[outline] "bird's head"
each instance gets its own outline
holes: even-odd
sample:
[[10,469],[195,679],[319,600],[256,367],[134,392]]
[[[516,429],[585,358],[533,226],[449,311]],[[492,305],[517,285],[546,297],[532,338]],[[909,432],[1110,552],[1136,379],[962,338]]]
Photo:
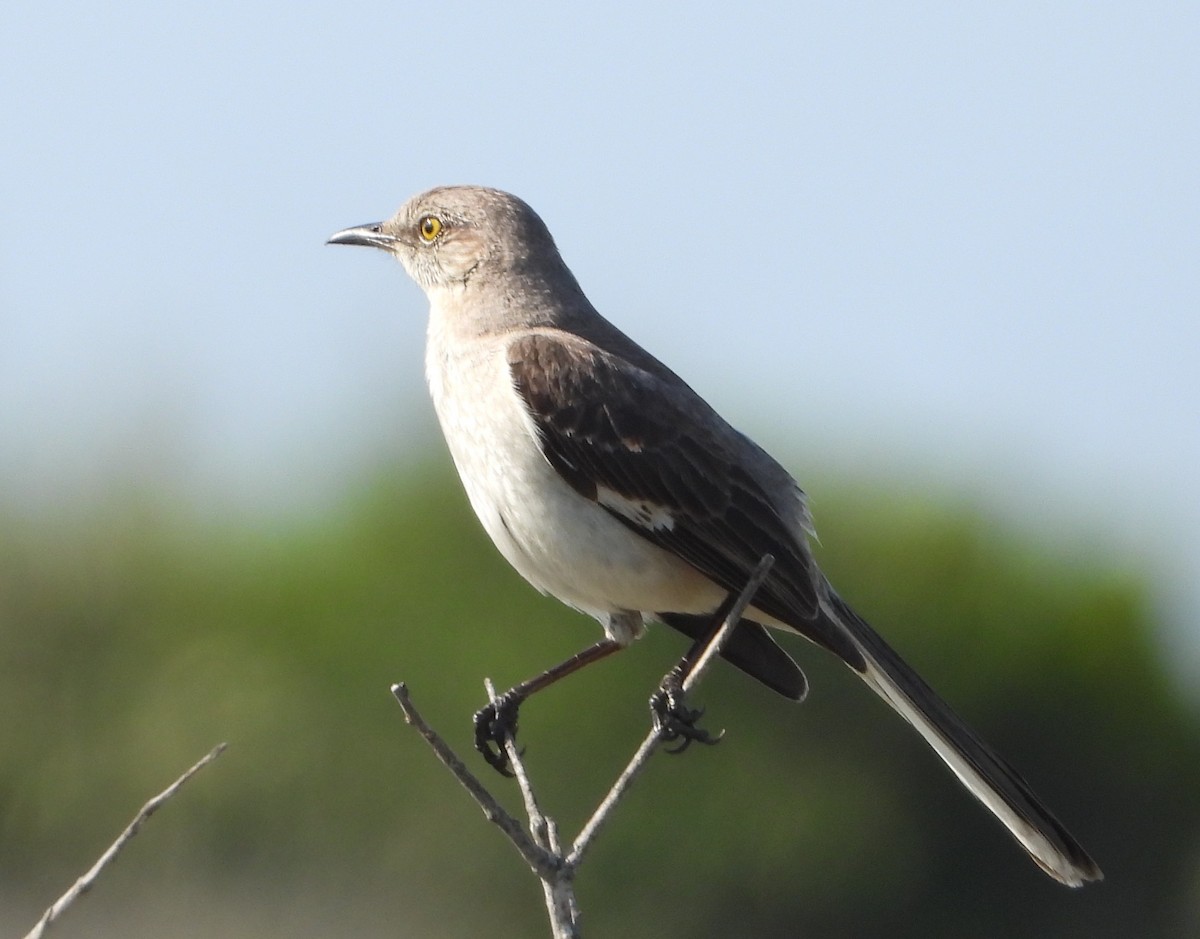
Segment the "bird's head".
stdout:
[[518,273],[535,261],[543,266],[549,258],[558,261],[558,253],[551,235],[539,216],[522,200],[501,190],[470,186],[439,187],[409,199],[388,221],[348,228],[332,235],[327,243],[377,247],[395,255],[412,278],[425,290],[464,286],[476,278],[490,279],[509,273]]

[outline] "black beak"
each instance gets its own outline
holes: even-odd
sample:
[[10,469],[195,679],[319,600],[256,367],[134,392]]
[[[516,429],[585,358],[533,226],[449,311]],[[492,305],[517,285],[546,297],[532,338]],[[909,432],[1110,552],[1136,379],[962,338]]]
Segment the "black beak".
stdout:
[[397,239],[392,235],[383,232],[383,223],[372,223],[345,229],[337,232],[327,239],[327,244],[341,244],[373,247],[390,251],[397,244]]

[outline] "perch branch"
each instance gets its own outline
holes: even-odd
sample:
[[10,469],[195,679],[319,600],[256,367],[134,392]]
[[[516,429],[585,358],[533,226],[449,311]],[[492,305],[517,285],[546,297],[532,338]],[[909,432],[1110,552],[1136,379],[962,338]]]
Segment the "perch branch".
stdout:
[[[568,869],[577,869],[588,849],[616,806],[646,766],[650,757],[663,741],[662,728],[653,728],[575,840],[572,850],[565,860]],[[774,558],[768,554],[763,557],[731,607],[720,627],[712,636],[684,679],[682,687],[685,692],[691,691],[700,681],[713,661],[721,652],[755,594],[765,579],[774,563]]]
[[[654,726],[573,843],[570,853],[564,856],[555,822],[541,810],[520,752],[510,733],[503,745],[520,788],[529,822],[529,834],[499,803],[415,709],[404,683],[397,683],[391,690],[404,712],[407,723],[415,728],[482,809],[486,818],[501,829],[541,880],[548,914],[555,939],[579,939],[579,912],[574,892],[574,878],[585,855],[609,817],[663,741],[666,727]],[[773,557],[765,555],[735,599],[722,623],[710,636],[683,678],[682,689],[685,693],[695,687],[728,640],[773,565]],[[496,701],[495,689],[490,680],[485,684],[491,701]]]

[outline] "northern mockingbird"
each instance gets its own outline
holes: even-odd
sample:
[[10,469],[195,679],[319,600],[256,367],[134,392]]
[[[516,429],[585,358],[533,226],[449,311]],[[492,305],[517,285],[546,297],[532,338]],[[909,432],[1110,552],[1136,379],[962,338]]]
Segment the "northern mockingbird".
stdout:
[[[522,200],[498,190],[466,186],[437,188],[409,200],[389,221],[340,230],[329,243],[371,246],[394,254],[431,301],[425,367],[436,412],[471,505],[504,558],[533,586],[598,619],[607,635],[597,645],[509,693],[512,720],[519,700],[573,669],[628,645],[655,619],[699,639],[727,596],[740,590],[762,556],[774,555],[774,566],[724,653],[731,663],[793,700],[805,696],[806,677],[763,627],[799,634],[837,655],[920,733],[963,783],[1005,826],[1046,873],[1071,887],[1102,878],[1100,869],[1012,768],[972,731],[883,639],[839,597],[814,562],[807,540],[814,530],[803,492],[787,471],[766,452],[727,423],[689,385],[596,312],[566,265],[542,219]],[[477,745],[496,767],[494,711],[477,726]]]

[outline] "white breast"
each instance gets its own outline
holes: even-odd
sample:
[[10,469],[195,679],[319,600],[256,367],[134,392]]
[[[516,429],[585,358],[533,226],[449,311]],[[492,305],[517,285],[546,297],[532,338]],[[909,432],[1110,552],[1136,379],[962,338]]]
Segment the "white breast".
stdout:
[[464,336],[436,299],[431,314],[426,357],[427,376],[436,411],[453,458],[474,511],[505,558],[531,585],[607,623],[609,614],[626,611],[709,612],[722,600],[723,592],[686,563],[637,535],[598,505],[582,497],[564,481],[541,454],[533,422],[511,381],[504,338]]

